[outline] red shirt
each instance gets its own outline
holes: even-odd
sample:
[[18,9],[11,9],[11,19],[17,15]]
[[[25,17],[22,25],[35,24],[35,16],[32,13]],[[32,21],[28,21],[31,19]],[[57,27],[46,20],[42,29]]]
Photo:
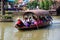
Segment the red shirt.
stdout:
[[17,24],[21,24],[21,21],[17,21]]

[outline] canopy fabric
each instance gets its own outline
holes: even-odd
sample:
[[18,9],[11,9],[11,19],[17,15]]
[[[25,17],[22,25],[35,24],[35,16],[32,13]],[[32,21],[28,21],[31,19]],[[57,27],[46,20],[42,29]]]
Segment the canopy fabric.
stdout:
[[48,10],[44,10],[38,9],[40,10],[28,10],[23,13],[25,13],[29,14],[26,12],[31,12],[37,15],[45,14],[49,14],[49,11]]

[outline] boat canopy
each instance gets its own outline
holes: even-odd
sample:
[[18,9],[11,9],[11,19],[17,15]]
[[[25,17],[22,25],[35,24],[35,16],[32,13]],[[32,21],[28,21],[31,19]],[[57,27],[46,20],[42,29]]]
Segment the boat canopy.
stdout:
[[39,16],[40,15],[49,15],[49,11],[47,10],[42,10],[38,9],[40,10],[29,10],[25,11],[23,15],[25,15],[30,13],[35,14]]

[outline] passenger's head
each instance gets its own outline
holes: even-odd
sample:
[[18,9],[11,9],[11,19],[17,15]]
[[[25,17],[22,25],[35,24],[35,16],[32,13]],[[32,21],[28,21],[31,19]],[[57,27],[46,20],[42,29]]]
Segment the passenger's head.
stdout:
[[29,17],[25,16],[24,19],[27,20],[28,18]]
[[19,18],[18,21],[21,21]]
[[17,21],[21,21],[19,17],[18,16]]

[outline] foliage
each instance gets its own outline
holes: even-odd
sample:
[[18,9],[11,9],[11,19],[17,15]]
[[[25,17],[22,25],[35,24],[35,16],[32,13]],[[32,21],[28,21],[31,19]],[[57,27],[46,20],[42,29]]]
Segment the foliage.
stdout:
[[39,2],[39,8],[46,10],[50,9],[49,8],[53,3],[53,1],[51,0],[43,0]]
[[39,3],[39,7],[40,9],[44,9],[44,1],[40,1]]
[[5,19],[12,19],[12,17],[10,16],[5,16]]
[[1,17],[4,19],[12,19],[14,17],[10,15],[5,15]]
[[44,9],[47,10],[49,9],[49,1],[48,0],[44,0]]
[[50,7],[53,3],[53,1],[51,0],[49,0],[49,5]]
[[29,9],[33,9],[37,7],[38,5],[40,9],[48,10],[49,8],[53,3],[53,1],[51,0],[43,0],[39,2],[36,0],[32,2],[29,2],[27,5],[27,6]]
[[14,14],[11,12],[7,12],[7,14]]
[[36,8],[36,7],[38,4],[36,0],[35,1],[27,3],[27,8],[32,9]]
[[10,16],[14,17],[13,12],[6,12],[6,15],[4,16]]

